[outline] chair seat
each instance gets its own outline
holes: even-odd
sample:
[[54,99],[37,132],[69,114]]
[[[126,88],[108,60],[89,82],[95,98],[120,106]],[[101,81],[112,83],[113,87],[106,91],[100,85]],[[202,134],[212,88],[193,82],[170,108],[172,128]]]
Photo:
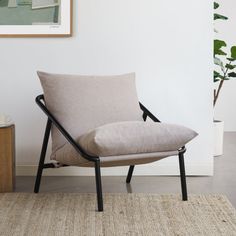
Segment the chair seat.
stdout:
[[[129,121],[125,122],[119,122],[107,124],[99,127],[79,137],[77,141],[84,150],[89,154],[95,156],[99,156],[101,161],[102,166],[125,165],[130,165],[130,163],[136,165],[151,162],[170,156],[178,154],[178,150],[197,135],[196,132],[183,126],[171,124],[151,122],[135,121]],[[92,164],[79,155],[70,144],[66,144],[55,153],[54,159],[64,164],[71,165],[88,166]]]

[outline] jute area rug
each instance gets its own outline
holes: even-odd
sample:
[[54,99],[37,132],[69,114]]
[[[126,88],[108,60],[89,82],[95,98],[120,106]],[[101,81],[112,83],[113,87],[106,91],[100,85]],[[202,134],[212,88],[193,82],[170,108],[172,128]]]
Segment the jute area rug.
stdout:
[[96,194],[52,193],[42,194],[20,193],[7,193],[5,194],[0,194],[0,235],[7,236],[42,236],[69,236],[80,235],[87,236],[104,235],[111,236],[116,235],[120,236],[127,235],[168,236],[177,235],[196,236],[194,235],[215,236],[221,235],[230,236],[236,236],[236,212],[225,196],[219,195],[190,195],[189,201],[185,202],[181,201],[180,195],[135,194],[104,194],[104,212],[96,212]]

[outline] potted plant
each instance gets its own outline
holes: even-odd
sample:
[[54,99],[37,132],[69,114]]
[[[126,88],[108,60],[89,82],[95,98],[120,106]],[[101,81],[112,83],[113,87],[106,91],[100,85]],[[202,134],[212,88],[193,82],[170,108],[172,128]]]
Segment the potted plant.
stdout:
[[[236,78],[236,46],[231,46],[230,51],[231,52],[224,51],[227,47],[226,41],[218,39],[214,39],[214,61],[215,67],[214,74],[213,79],[214,77],[214,83],[216,83],[216,88],[214,89],[214,93],[213,106],[215,107],[217,103],[220,93],[225,81],[234,78]],[[215,120],[214,118],[214,156],[218,156],[223,154],[223,141],[224,123],[223,121]],[[226,20],[229,18],[215,12],[214,15],[214,20]],[[218,9],[219,8],[219,4],[215,2],[214,3],[214,10]],[[215,32],[217,32],[216,29]]]

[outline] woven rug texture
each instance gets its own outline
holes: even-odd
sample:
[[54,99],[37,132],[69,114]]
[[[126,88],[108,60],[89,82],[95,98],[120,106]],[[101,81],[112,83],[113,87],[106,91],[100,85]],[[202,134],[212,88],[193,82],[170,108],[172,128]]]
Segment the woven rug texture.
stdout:
[[127,235],[131,236],[136,235],[155,236],[193,236],[197,235],[208,236],[216,236],[220,235],[231,236],[236,236],[236,212],[226,197],[222,195],[190,195],[188,201],[183,202],[180,195],[137,194],[104,194],[104,212],[96,212],[96,194],[60,193],[42,193],[38,194],[26,193],[2,193],[0,196],[0,236],[7,236],[85,236],[111,236],[115,235],[120,236]]

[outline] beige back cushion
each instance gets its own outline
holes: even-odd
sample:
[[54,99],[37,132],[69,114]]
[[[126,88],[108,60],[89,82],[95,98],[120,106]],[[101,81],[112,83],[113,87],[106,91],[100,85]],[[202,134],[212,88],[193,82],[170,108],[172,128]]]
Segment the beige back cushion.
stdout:
[[[43,88],[46,105],[49,110],[68,132],[76,139],[87,132],[102,125],[114,122],[125,121],[142,121],[142,113],[139,106],[135,83],[135,75],[134,73],[112,76],[88,76],[72,75],[52,74],[41,72],[37,72]],[[66,140],[57,129],[58,128],[52,127],[52,159],[55,152],[67,142]]]

